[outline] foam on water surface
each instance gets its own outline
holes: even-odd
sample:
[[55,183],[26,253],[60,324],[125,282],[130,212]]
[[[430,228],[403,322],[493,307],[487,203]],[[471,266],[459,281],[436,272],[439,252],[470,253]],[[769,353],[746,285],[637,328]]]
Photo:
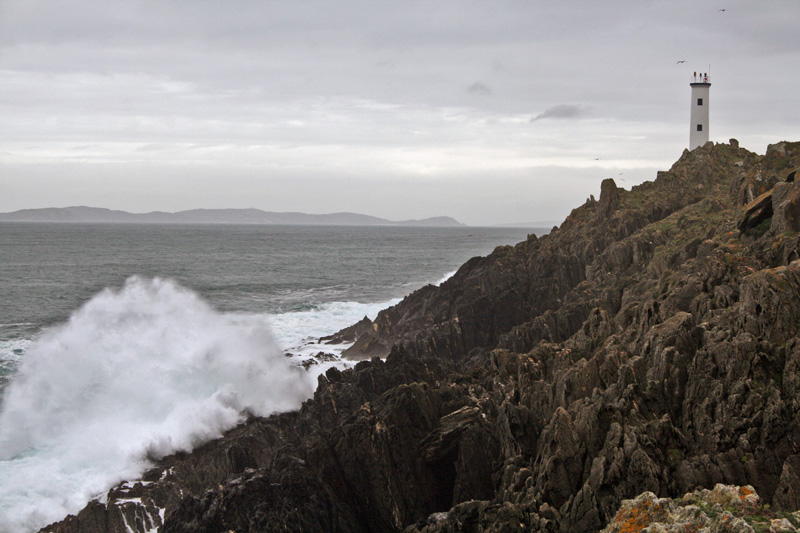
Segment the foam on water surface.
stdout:
[[0,340],[0,394],[2,392],[9,381],[16,372],[26,350],[31,343],[31,339],[17,338]]
[[[297,407],[312,392],[317,376],[331,366],[350,366],[352,361],[314,357],[319,351],[337,356],[347,345],[321,345],[318,340],[398,302],[390,299],[410,292],[427,283],[444,282],[440,275],[471,257],[526,238],[527,230],[477,228],[312,227],[6,224],[0,234],[4,299],[0,314],[0,392],[5,392],[0,411],[0,531],[30,531],[80,509],[90,498],[100,498],[118,480],[135,479],[147,464],[147,454],[157,456],[172,449],[184,449],[220,433],[246,410],[262,413]],[[203,296],[202,300],[192,292],[155,277],[173,277]],[[134,272],[147,277],[122,285]]]
[[32,531],[79,510],[90,500],[123,479],[137,478],[149,465],[148,460],[179,451],[188,451],[198,444],[217,437],[243,420],[246,411],[262,416],[296,408],[313,393],[312,376],[291,365],[276,342],[265,320],[245,320],[216,312],[192,292],[166,280],[130,278],[120,290],[104,290],[75,312],[66,324],[49,329],[27,347],[13,381],[6,387],[0,419],[0,531]]

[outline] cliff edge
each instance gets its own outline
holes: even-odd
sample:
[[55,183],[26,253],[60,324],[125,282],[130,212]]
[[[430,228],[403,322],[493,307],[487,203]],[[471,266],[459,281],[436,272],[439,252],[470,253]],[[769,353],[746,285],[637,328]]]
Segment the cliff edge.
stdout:
[[122,484],[75,516],[44,529],[51,532],[158,531],[599,531],[614,518],[623,501],[650,492],[653,498],[674,498],[719,484],[753,487],[765,504],[792,512],[800,507],[800,184],[794,180],[800,161],[800,143],[773,144],[762,157],[731,142],[686,151],[669,171],[660,172],[655,180],[625,191],[609,179],[602,183],[599,199],[591,197],[552,232],[468,261],[446,283],[418,290],[368,324],[349,330],[359,336],[347,355],[364,360],[348,371],[329,370],[301,411],[252,420],[190,454],[166,457],[140,481]]

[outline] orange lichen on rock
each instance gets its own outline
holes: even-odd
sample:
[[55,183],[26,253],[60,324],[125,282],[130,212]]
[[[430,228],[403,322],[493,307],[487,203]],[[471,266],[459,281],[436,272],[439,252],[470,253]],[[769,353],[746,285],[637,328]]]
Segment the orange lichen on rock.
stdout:
[[739,488],[739,496],[743,501],[747,498],[746,497],[756,493],[755,492],[755,491],[752,487],[748,486],[743,486]]
[[651,492],[646,492],[632,500],[626,500],[617,514],[604,531],[608,533],[633,533],[641,531],[651,524],[665,521],[669,515],[668,509],[673,503],[668,499],[659,499]]
[[[689,493],[679,500],[664,498],[658,499],[652,492],[645,492],[635,499],[623,501],[619,511],[602,533],[625,533],[639,531],[672,531],[691,532],[708,531],[738,533],[750,533],[755,530],[748,522],[753,516],[760,515],[762,510],[759,506],[760,499],[753,486],[738,486],[718,484],[711,490],[703,489]],[[793,529],[775,529],[775,531],[796,531],[789,521],[780,521],[781,528],[786,524]],[[765,522],[765,517],[761,517],[760,523]]]

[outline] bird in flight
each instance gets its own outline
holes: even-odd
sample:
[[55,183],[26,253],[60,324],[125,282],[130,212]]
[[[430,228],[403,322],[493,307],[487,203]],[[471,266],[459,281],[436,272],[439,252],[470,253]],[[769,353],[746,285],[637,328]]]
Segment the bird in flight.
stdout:
[[678,64],[684,63],[687,61],[685,60],[680,60],[675,63]]
[[726,8],[722,8],[717,11],[724,12],[726,11]]

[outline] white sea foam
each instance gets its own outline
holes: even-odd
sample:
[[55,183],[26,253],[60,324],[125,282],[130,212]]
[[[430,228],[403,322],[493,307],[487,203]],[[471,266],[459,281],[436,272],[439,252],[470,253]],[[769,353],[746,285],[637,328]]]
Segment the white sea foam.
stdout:
[[15,365],[21,361],[22,355],[31,343],[31,339],[18,338],[12,339],[0,340],[0,364]]
[[0,340],[0,394],[1,394],[9,379],[14,375],[22,360],[25,351],[31,343],[30,339],[22,339],[17,338],[13,339],[6,339]]
[[320,305],[317,309],[272,315],[268,317],[278,343],[287,350],[293,353],[311,354],[321,350],[336,352],[337,346],[321,345],[316,342],[319,338],[336,332],[357,322],[366,316],[371,319],[375,318],[380,310],[396,304],[401,299],[396,299],[385,302],[368,304],[353,302],[333,302]]
[[[354,361],[339,358],[341,354],[351,344],[326,344],[320,342],[320,338],[329,335],[354,324],[365,317],[373,319],[377,316],[378,312],[399,302],[399,298],[379,303],[337,302],[329,302],[308,310],[274,314],[245,314],[229,315],[232,321],[246,327],[255,327],[268,323],[277,343],[289,357],[289,361],[296,366],[312,360],[313,364],[306,369],[310,379],[315,382],[318,376],[333,366],[343,369],[355,365]],[[313,357],[321,352],[332,355],[337,359],[321,361]]]
[[436,281],[435,285],[439,286],[452,277],[456,274],[457,270],[448,273],[444,276],[437,282]]
[[180,450],[189,450],[240,422],[247,411],[260,415],[297,408],[314,391],[310,376],[289,364],[263,320],[244,320],[215,312],[195,294],[169,281],[132,278],[119,291],[105,290],[73,314],[68,323],[45,332],[26,349],[15,378],[6,389],[0,419],[0,531],[32,531],[81,509],[88,501],[121,480],[135,478],[148,466],[148,457],[158,457]]

